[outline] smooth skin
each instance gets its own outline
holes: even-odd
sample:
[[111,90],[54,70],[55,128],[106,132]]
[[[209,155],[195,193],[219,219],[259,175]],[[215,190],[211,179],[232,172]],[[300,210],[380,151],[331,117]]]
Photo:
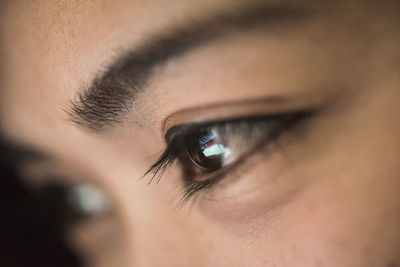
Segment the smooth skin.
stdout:
[[[89,266],[308,266],[400,267],[400,35],[400,5],[395,1],[307,1],[307,8],[313,9],[313,15],[287,25],[276,25],[274,29],[235,30],[212,42],[203,45],[159,67],[137,100],[128,120],[103,132],[94,132],[71,121],[67,111],[71,108],[71,100],[123,51],[137,47],[152,33],[166,32],[171,27],[194,23],[223,10],[251,5],[255,1],[207,0],[190,1],[177,0],[21,1],[2,1],[0,15],[1,22],[0,57],[0,125],[8,137],[46,153],[50,159],[36,164],[36,173],[27,181],[40,184],[49,173],[56,173],[68,179],[93,183],[104,189],[113,202],[114,212],[106,218],[97,218],[77,227],[71,233],[71,242],[81,250]],[[202,118],[217,119],[220,114],[212,108],[214,103],[239,103],[245,100],[264,99],[275,95],[284,96],[289,100],[275,108],[283,110],[305,105],[318,111],[295,136],[289,134],[266,151],[255,151],[235,170],[211,189],[200,193],[181,208],[176,208],[183,190],[179,162],[170,168],[159,183],[148,185],[146,179],[140,179],[165,146],[163,126],[168,117],[171,124],[180,122],[188,108],[197,108]],[[291,4],[305,5],[304,1],[283,1]],[[228,107],[224,113],[234,113],[235,108]]]

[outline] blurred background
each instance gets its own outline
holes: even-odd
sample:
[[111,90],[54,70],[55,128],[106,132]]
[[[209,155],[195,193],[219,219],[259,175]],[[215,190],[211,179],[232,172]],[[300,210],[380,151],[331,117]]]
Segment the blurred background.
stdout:
[[[83,266],[83,261],[80,256],[72,247],[67,237],[67,233],[70,226],[80,220],[84,220],[85,214],[67,201],[72,192],[76,195],[78,191],[72,191],[73,187],[59,182],[46,183],[36,187],[25,183],[23,169],[26,161],[42,157],[34,152],[10,143],[3,138],[0,142],[0,191],[0,208],[2,216],[2,221],[0,229],[0,267],[19,267],[23,266],[44,267],[64,267]],[[52,179],[56,181],[62,179]]]

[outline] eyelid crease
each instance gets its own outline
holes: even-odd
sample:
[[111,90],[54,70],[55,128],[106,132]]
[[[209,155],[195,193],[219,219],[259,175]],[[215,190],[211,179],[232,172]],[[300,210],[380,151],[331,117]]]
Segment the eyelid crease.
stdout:
[[[239,123],[245,121],[248,123],[264,121],[275,121],[283,117],[288,120],[293,116],[290,112],[275,112],[267,115],[263,114],[250,115],[244,116],[238,116],[208,120],[199,122],[184,123],[173,126],[166,131],[165,138],[168,145],[174,140],[176,136],[181,137],[185,135],[190,134],[197,131],[205,128],[214,127],[220,127],[224,125]],[[300,112],[296,112],[296,115],[303,114],[308,114],[312,112],[311,110],[305,110]]]
[[309,107],[316,109],[324,104],[328,96],[322,96],[313,94],[301,95],[303,96],[296,95],[288,97],[286,96],[273,96],[262,98],[239,100],[240,101],[221,102],[195,107],[187,108],[179,110],[166,117],[166,119],[162,122],[161,131],[164,136],[172,128],[177,125],[200,123],[207,121],[219,121],[228,120],[232,118],[239,118],[263,116],[267,113],[275,114],[282,113],[288,113],[306,109]]

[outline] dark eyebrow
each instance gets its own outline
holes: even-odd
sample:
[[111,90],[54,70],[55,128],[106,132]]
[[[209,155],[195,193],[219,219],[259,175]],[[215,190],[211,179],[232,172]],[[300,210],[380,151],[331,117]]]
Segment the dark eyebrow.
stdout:
[[200,46],[217,39],[230,30],[248,30],[260,25],[280,25],[285,22],[303,18],[310,13],[310,9],[305,7],[285,4],[264,4],[256,5],[217,15],[198,23],[190,23],[190,26],[175,29],[168,34],[152,38],[131,52],[125,54],[114,62],[103,75],[97,77],[92,81],[91,85],[81,92],[71,103],[72,107],[67,112],[70,119],[77,124],[98,132],[107,127],[123,122],[133,107],[134,101],[146,85],[150,78],[155,67],[161,65],[169,60],[180,56]]

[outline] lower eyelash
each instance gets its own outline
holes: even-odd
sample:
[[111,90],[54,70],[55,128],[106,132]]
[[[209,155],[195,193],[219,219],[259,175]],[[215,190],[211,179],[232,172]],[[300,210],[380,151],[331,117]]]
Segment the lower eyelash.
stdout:
[[203,190],[211,187],[216,184],[220,180],[217,176],[212,179],[204,180],[200,181],[196,181],[186,186],[185,185],[184,191],[181,198],[180,197],[179,206],[181,207],[187,202],[197,193]]

